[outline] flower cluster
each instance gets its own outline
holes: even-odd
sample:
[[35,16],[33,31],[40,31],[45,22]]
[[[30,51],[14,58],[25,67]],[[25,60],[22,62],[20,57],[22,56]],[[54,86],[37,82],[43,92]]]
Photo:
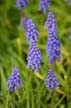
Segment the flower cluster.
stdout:
[[12,70],[14,71],[12,72],[8,81],[8,87],[11,92],[12,92],[16,91],[19,86],[20,88],[20,86],[22,82],[21,81],[19,72],[17,68],[16,67]]
[[45,25],[48,29],[53,28],[55,28],[57,24],[56,19],[55,21],[55,17],[53,13],[54,12],[48,12],[48,17],[46,21]]
[[39,10],[42,10],[44,14],[45,14],[50,7],[50,0],[40,0],[39,6]]
[[48,39],[46,47],[46,50],[48,54],[49,62],[50,64],[54,63],[52,62],[57,60],[60,61],[60,53],[61,55],[60,49],[60,45],[61,45],[60,41],[59,41],[57,36],[56,35],[56,30],[54,29],[49,29],[48,34]]
[[20,12],[21,11],[27,6],[29,1],[27,0],[16,0],[16,7],[19,8]]
[[27,58],[28,62],[27,67],[32,69],[33,71],[38,72],[38,68],[42,67],[41,66],[41,64],[42,58],[41,53],[37,47],[35,43],[31,44],[33,45],[30,45],[28,56]]
[[54,88],[58,88],[59,86],[58,80],[57,80],[56,76],[55,76],[53,71],[51,70],[52,69],[48,70],[48,77],[47,75],[45,83],[49,90],[53,91]]
[[37,42],[39,33],[38,32],[38,31],[35,25],[32,20],[33,19],[27,19],[25,23],[26,31],[26,33],[27,39],[30,44],[34,42],[34,43]]
[[46,48],[47,54],[48,52],[49,63],[52,64],[54,60],[55,61],[57,60],[60,61],[60,53],[61,55],[60,48],[60,41],[58,40],[56,26],[56,20],[54,19],[54,15],[51,11],[50,13],[49,11],[47,20],[45,24],[48,29],[48,38]]

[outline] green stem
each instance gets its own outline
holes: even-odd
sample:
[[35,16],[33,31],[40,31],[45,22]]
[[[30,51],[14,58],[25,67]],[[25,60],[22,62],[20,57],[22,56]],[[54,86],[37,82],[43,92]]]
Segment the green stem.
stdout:
[[[30,76],[29,81],[27,87],[27,108],[30,108],[30,94],[29,96],[30,92],[30,87],[32,83],[33,71],[31,72],[29,78]],[[28,88],[29,88],[29,89],[28,90]]]
[[[54,108],[54,87],[51,94],[51,108]],[[55,60],[54,60],[51,66],[51,68],[54,72],[55,64]]]
[[8,103],[10,99],[10,96],[9,91],[7,95],[5,107],[8,108]]
[[54,88],[51,93],[51,108],[54,108]]

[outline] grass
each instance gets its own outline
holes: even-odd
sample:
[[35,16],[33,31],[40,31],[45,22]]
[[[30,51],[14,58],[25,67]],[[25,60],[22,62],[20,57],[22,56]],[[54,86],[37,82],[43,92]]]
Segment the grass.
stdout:
[[[27,60],[26,61],[29,46],[27,41],[26,39],[25,32],[20,23],[21,15],[18,9],[16,9],[15,5],[15,1],[7,0],[1,0],[0,3],[0,108],[45,108],[51,108],[51,93],[47,88],[44,83],[44,80],[43,80],[39,78],[34,74],[32,74],[31,70],[29,70],[26,68]],[[69,32],[71,25],[71,8],[68,4],[63,1],[65,0],[51,0],[51,11],[54,11],[58,26],[57,27],[58,33],[58,37],[62,44],[61,49],[61,62],[57,63],[55,67],[55,73],[58,79],[60,85],[59,90],[60,90],[64,93],[62,94],[61,92],[57,91],[55,91],[54,100],[54,108],[71,108],[71,89],[70,91],[71,85],[71,52],[70,48],[71,46],[71,42],[69,39]],[[50,66],[47,64],[48,60],[46,50],[46,48],[47,32],[45,27],[44,24],[47,17],[47,14],[45,15],[38,11],[38,5],[39,1],[37,0],[30,0],[30,2],[28,6],[24,11],[25,15],[33,19],[33,21],[37,27],[39,31],[39,40],[37,43],[38,46],[42,52],[42,56],[43,60],[42,68],[40,69],[40,73],[44,78],[47,76],[47,72]],[[14,93],[10,93],[8,90],[7,81],[12,70],[12,69],[14,66],[18,67],[20,71],[22,82],[22,86]]]

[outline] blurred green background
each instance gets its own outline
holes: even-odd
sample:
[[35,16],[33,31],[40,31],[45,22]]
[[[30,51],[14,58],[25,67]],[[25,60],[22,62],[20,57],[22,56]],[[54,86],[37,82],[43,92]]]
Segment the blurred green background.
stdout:
[[[47,87],[45,86],[44,81],[35,76],[34,73],[32,76],[32,72],[26,68],[27,60],[27,56],[29,45],[26,39],[25,32],[25,31],[22,27],[21,23],[21,18],[22,16],[20,12],[16,7],[16,5],[15,0],[0,0],[0,108],[51,108],[51,94]],[[69,39],[69,33],[71,25],[71,8],[68,4],[63,1],[65,0],[51,0],[51,8],[50,10],[54,12],[56,20],[57,20],[58,27],[57,25],[58,35],[58,37],[62,44],[61,47],[61,62],[57,63],[55,67],[55,73],[58,79],[60,85],[59,90],[63,92],[55,91],[54,98],[54,108],[71,108],[71,42]],[[45,25],[44,27],[45,20],[46,22],[47,14],[43,16],[43,13],[39,11],[38,12],[38,8],[39,0],[29,0],[30,2],[28,6],[24,11],[24,14],[30,18],[32,18],[39,31],[39,39],[37,43],[38,46],[42,53],[43,63],[42,62],[42,67],[40,70],[40,74],[45,77],[47,76],[47,72],[50,66],[48,64],[48,60],[46,50],[47,31]],[[10,93],[8,90],[7,80],[8,80],[10,74],[11,74],[13,66],[19,68],[21,76],[22,82],[22,86],[14,93]]]

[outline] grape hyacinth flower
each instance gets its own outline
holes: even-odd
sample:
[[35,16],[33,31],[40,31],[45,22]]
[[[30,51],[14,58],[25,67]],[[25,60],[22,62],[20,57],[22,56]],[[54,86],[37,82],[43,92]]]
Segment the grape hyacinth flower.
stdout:
[[27,68],[31,68],[33,71],[38,72],[38,68],[42,67],[41,66],[42,58],[40,50],[38,48],[35,43],[32,43],[30,46],[28,55],[27,60],[28,61]]
[[52,13],[54,12],[49,12],[48,15],[48,17],[45,23],[45,25],[48,29],[53,28],[55,28],[57,24],[55,18],[54,14]]
[[57,34],[56,29],[52,29],[54,28],[48,30],[48,38],[46,48],[46,50],[48,54],[49,64],[50,64],[54,63],[52,62],[57,60],[60,61],[61,57],[60,56],[61,52],[60,51],[60,46],[61,44],[57,37]]
[[16,7],[19,8],[20,11],[24,11],[22,10],[27,7],[29,1],[27,0],[16,0]]
[[38,31],[35,25],[32,20],[33,19],[29,19],[23,18],[23,26],[26,30],[26,34],[28,42],[31,44],[33,42],[37,42],[39,33],[38,32]]
[[50,6],[50,0],[40,0],[39,6],[39,10],[42,10],[44,14],[48,11],[46,10],[49,10]]
[[48,76],[46,78],[45,85],[47,86],[49,90],[53,91],[54,88],[58,88],[59,86],[58,80],[57,79],[55,75],[54,74],[53,70],[49,69],[48,72]]
[[71,30],[70,28],[70,33],[69,38],[71,41]]
[[22,84],[20,77],[19,70],[15,67],[14,69],[13,67],[13,72],[12,72],[8,81],[8,89],[12,92],[16,91],[18,88],[19,86],[20,88],[21,82]]
[[60,53],[61,55],[60,48],[60,44],[61,46],[59,39],[58,41],[57,34],[56,25],[57,25],[53,12],[49,12],[48,15],[48,17],[46,21],[45,26],[47,27],[48,31],[48,38],[46,48],[47,54],[48,52],[49,63],[51,64],[55,61],[57,60],[60,61]]

